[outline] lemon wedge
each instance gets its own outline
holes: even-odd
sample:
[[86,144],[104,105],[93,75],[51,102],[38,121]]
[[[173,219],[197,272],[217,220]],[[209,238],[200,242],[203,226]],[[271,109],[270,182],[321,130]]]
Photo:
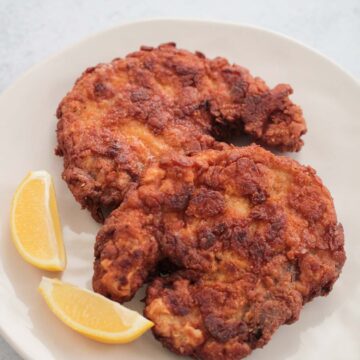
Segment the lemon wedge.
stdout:
[[31,264],[39,268],[51,271],[63,271],[66,265],[66,259],[62,236],[62,232],[57,207],[54,187],[51,176],[45,171],[35,171],[29,173],[18,187],[12,201],[11,214],[11,231],[13,241],[18,251],[25,260]]
[[113,343],[111,344],[126,343],[132,341],[139,337],[146,331],[153,326],[153,323],[134,311],[130,310],[123,306],[89,290],[80,288],[63,282],[57,279],[52,279],[43,277],[39,286],[39,290],[49,307],[56,316],[67,325],[74,330],[94,340],[105,343]]

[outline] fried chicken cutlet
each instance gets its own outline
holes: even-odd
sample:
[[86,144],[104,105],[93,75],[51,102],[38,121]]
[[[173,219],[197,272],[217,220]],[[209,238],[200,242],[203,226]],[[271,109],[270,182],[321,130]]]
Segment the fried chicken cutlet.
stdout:
[[63,177],[78,202],[90,211],[95,220],[102,222],[106,213],[118,206],[129,189],[137,183],[148,161],[173,151],[189,154],[205,149],[215,149],[223,147],[214,140],[222,139],[237,129],[264,144],[288,151],[298,151],[304,142],[300,138],[307,130],[300,108],[292,103],[288,97],[292,92],[291,86],[282,84],[270,89],[260,78],[251,76],[248,70],[237,65],[230,65],[225,58],[208,59],[202,54],[177,49],[173,42],[155,48],[143,46],[140,50],[121,59],[115,59],[109,64],[103,64],[87,69],[76,82],[73,88],[62,101],[57,109],[58,124],[57,133],[58,141],[57,154],[64,156],[64,166]]
[[343,230],[337,219],[331,196],[312,168],[302,166],[294,160],[274,155],[257,145],[239,148],[234,147],[224,150],[207,150],[190,157],[173,154],[154,163],[145,170],[139,187],[128,194],[123,204],[108,217],[98,235],[95,250],[93,286],[95,291],[120,302],[129,300],[155,269],[159,261],[166,259],[176,266],[177,270],[169,275],[155,278],[147,289],[145,316],[155,323],[153,334],[168,348],[176,353],[202,359],[242,359],[253,350],[264,346],[279,326],[296,321],[303,305],[315,297],[328,294],[339,275],[345,260]]

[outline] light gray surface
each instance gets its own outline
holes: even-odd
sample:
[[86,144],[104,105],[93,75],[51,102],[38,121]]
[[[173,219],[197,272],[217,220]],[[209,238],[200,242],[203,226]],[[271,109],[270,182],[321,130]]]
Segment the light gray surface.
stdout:
[[[309,45],[331,58],[356,77],[360,78],[360,2],[356,0],[304,0],[296,2],[288,0],[213,0],[107,0],[101,1],[77,0],[48,1],[44,0],[0,0],[0,93],[23,72],[37,62],[90,34],[120,23],[135,20],[158,17],[174,17],[207,19],[229,21],[256,25],[283,33]],[[0,360],[18,360],[21,358],[0,338]]]

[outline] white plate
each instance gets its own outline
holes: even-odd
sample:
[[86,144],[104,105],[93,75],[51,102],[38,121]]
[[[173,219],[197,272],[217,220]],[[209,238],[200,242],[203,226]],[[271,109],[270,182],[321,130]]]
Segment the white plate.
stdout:
[[[333,193],[339,218],[345,228],[348,259],[342,275],[328,298],[318,298],[305,307],[298,322],[290,326],[283,326],[263,350],[255,350],[250,359],[337,359],[360,360],[360,246],[359,195],[360,173],[359,169],[360,141],[360,88],[358,83],[338,67],[317,53],[283,36],[253,27],[207,22],[167,20],[133,23],[117,27],[89,38],[32,69],[0,97],[0,144],[1,164],[0,187],[0,219],[1,225],[0,256],[0,327],[2,334],[25,359],[103,359],[161,359],[178,358],[154,340],[150,332],[132,344],[116,346],[102,345],[86,339],[64,326],[48,309],[36,290],[43,272],[30,266],[20,258],[11,242],[9,232],[9,209],[11,198],[17,185],[29,170],[46,169],[54,176],[68,257],[68,268],[61,277],[66,281],[91,288],[91,284],[94,237],[99,227],[85,211],[81,211],[61,178],[62,159],[54,156],[56,119],[54,114],[58,103],[86,67],[117,57],[138,49],[141,44],[156,45],[163,42],[174,41],[181,47],[192,50],[200,50],[210,57],[220,55],[249,68],[251,72],[264,78],[271,86],[281,82],[290,83],[296,91],[292,99],[303,107],[309,130],[303,150],[295,156],[300,162],[313,166]],[[130,304],[132,308],[142,311],[139,294]]]

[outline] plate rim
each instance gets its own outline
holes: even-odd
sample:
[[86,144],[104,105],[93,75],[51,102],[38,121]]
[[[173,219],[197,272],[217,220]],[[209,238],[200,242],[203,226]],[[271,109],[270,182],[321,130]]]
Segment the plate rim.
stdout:
[[[277,38],[299,46],[306,51],[326,62],[338,71],[344,76],[360,91],[360,80],[341,65],[324,54],[320,51],[290,36],[274,30],[244,22],[224,21],[220,20],[182,17],[150,17],[148,18],[142,18],[130,21],[121,21],[116,24],[99,31],[92,32],[88,35],[72,43],[45,57],[41,60],[32,65],[26,70],[18,76],[0,92],[0,101],[7,96],[26,79],[39,69],[52,61],[84,43],[92,40],[99,36],[105,36],[107,34],[129,26],[153,23],[169,23],[173,22],[184,23],[212,24],[253,30],[264,33],[267,33]],[[18,345],[18,341],[6,331],[4,324],[0,320],[0,335],[9,345],[13,350],[25,360],[31,359],[24,349]]]
[[339,70],[360,89],[360,80],[343,66],[320,51],[291,36],[285,34],[274,30],[244,22],[224,21],[220,21],[212,19],[191,18],[181,17],[151,17],[149,18],[139,19],[132,21],[121,21],[117,24],[111,26],[96,32],[92,32],[88,35],[46,56],[41,60],[32,65],[18,76],[0,92],[0,99],[6,95],[24,79],[32,74],[34,71],[60,56],[64,53],[70,51],[86,41],[89,41],[94,38],[114,31],[122,27],[133,25],[140,25],[145,23],[160,22],[181,22],[185,23],[187,22],[231,26],[250,29],[261,32],[265,32],[299,46],[307,51],[311,52]]

